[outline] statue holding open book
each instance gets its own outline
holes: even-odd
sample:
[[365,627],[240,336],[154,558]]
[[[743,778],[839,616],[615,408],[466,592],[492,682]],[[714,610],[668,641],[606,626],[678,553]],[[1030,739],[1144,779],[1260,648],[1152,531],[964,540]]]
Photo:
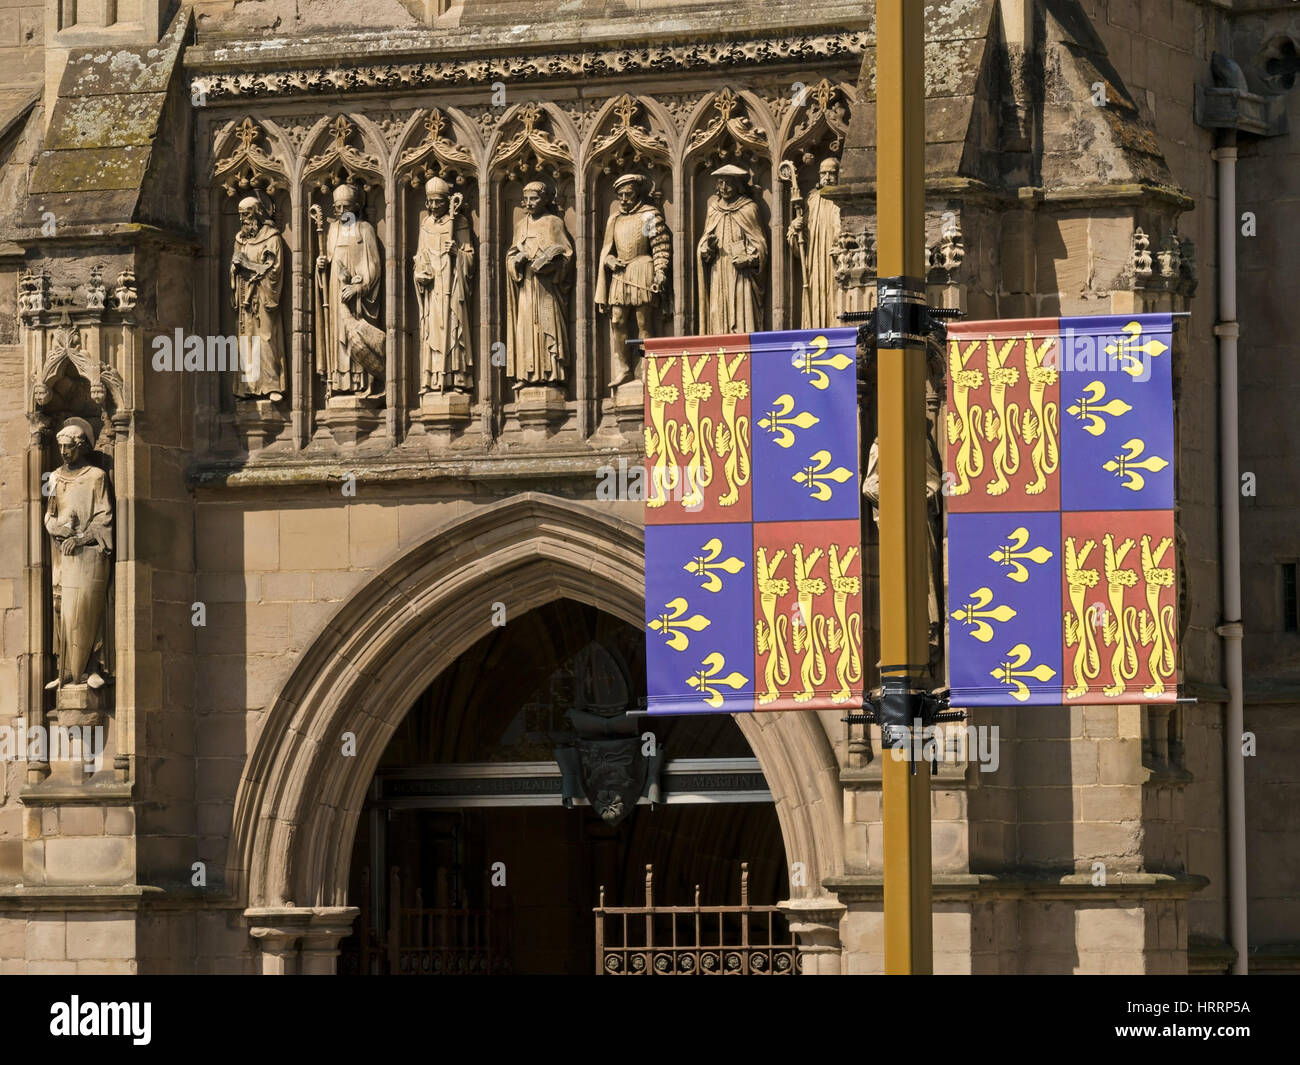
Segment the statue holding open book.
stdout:
[[509,285],[507,373],[517,388],[532,385],[560,385],[565,381],[571,354],[571,341],[567,310],[568,282],[574,258],[574,248],[560,217],[551,210],[551,188],[541,181],[533,181],[523,188],[523,212],[517,221],[505,259]]

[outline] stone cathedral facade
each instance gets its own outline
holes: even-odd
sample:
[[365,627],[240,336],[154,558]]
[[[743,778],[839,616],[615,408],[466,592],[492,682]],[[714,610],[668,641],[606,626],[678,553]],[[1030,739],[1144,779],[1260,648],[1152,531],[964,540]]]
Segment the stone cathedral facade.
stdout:
[[[638,903],[650,855],[663,891],[731,893],[736,876],[787,928],[790,961],[742,961],[811,973],[872,973],[882,968],[879,736],[832,713],[750,715],[668,735],[663,808],[643,805],[616,827],[560,802],[553,750],[587,750],[592,718],[635,699],[644,592],[641,508],[625,477],[645,456],[639,337],[809,328],[874,305],[874,37],[871,2],[579,2],[556,12],[533,0],[263,4],[224,0],[0,0],[0,405],[0,972],[371,973],[468,949],[420,937],[489,914],[515,937],[493,949],[492,969],[590,971],[592,909]],[[1300,139],[1284,122],[1300,60],[1300,14],[1194,0],[930,0],[927,4],[927,234],[930,302],[981,318],[1184,311],[1176,336],[1182,704],[982,713],[974,722],[1001,728],[996,772],[962,758],[940,764],[933,785],[936,968],[954,972],[1221,973],[1231,964],[1227,890],[1222,667],[1216,357],[1215,143],[1226,129],[1238,134],[1240,206],[1254,221],[1240,243],[1242,469],[1254,475],[1242,512],[1246,669],[1248,899],[1252,971],[1292,971],[1300,958],[1300,835],[1286,816],[1300,777],[1297,455],[1287,318]],[[546,956],[522,946],[540,922],[569,929]]]

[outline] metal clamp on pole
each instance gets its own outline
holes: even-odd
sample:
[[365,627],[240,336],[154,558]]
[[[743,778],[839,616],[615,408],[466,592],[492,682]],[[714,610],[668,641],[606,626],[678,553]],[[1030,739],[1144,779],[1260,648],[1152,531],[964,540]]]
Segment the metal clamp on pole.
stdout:
[[877,305],[875,313],[876,345],[878,349],[897,349],[910,346],[925,346],[931,331],[924,281],[920,277],[877,277]]
[[909,675],[901,673],[881,675],[881,696],[876,718],[881,731],[882,749],[910,749],[912,729],[919,720],[923,726],[923,693],[915,689]]
[[965,312],[957,308],[938,308],[916,303],[917,291],[905,291],[901,282],[917,279],[878,279],[878,297],[889,301],[872,310],[843,312],[838,317],[846,324],[859,323],[858,340],[860,346],[869,349],[898,349],[908,346],[925,346],[928,337],[934,337],[942,343],[947,340],[947,321],[964,317]]
[[[932,691],[914,688],[907,674],[897,673],[882,678],[882,686],[877,693],[866,694],[862,713],[847,713],[841,720],[850,725],[879,725],[882,729],[882,744],[885,748],[905,746],[905,739],[899,742],[896,730],[900,725],[915,729],[918,721],[924,729],[941,722],[964,721],[967,715],[963,710],[950,710],[949,691],[946,687]],[[906,697],[906,718],[899,718],[903,697]],[[892,730],[886,734],[886,725]]]

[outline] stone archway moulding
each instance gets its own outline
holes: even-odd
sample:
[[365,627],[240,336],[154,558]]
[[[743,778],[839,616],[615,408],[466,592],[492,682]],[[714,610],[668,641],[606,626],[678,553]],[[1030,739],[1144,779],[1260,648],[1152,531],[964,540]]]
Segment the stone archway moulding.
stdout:
[[[304,656],[274,703],[243,772],[236,797],[227,885],[250,909],[344,907],[353,839],[367,788],[390,737],[420,692],[477,640],[491,631],[492,603],[504,602],[511,617],[563,597],[594,606],[640,628],[644,622],[643,532],[639,526],[582,503],[536,493],[524,493],[452,520],[395,560],[345,602]],[[835,754],[816,713],[736,715],[773,793],[789,862],[805,864],[804,884],[791,890],[795,899],[822,896],[821,880],[843,871],[841,798]],[[343,757],[340,742],[347,731],[356,736],[356,756]]]

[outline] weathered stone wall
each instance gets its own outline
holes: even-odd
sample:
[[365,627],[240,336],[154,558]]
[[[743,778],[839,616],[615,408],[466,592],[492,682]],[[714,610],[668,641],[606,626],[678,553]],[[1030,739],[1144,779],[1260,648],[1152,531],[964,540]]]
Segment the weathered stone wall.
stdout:
[[1300,637],[1294,617],[1287,632],[1280,585],[1280,565],[1300,561],[1296,516],[1300,503],[1300,430],[1295,412],[1300,408],[1300,386],[1293,371],[1297,353],[1295,303],[1300,256],[1294,236],[1300,226],[1300,121],[1297,117],[1297,52],[1300,48],[1300,13],[1278,11],[1233,24],[1233,55],[1249,72],[1253,92],[1285,93],[1290,124],[1286,134],[1239,147],[1238,210],[1255,216],[1257,236],[1238,238],[1240,349],[1241,472],[1254,474],[1257,494],[1241,498],[1242,590],[1244,612],[1245,728],[1257,737],[1257,756],[1246,760],[1250,937],[1261,953],[1255,964],[1293,970],[1300,958],[1300,909],[1295,902],[1300,879],[1300,830],[1295,817],[1300,759]]
[[1216,240],[1214,171],[1209,157],[1214,135],[1192,123],[1195,86],[1208,81],[1211,52],[1228,47],[1224,17],[1211,5],[1181,0],[1159,3],[1085,1],[1082,5],[1105,44],[1111,60],[1155,135],[1173,178],[1195,204],[1180,219],[1180,232],[1195,242],[1199,292],[1189,306],[1192,316],[1179,326],[1186,343],[1178,389],[1178,522],[1187,539],[1180,546],[1190,601],[1183,606],[1188,621],[1181,645],[1184,681],[1204,702],[1180,710],[1185,764],[1192,780],[1184,789],[1174,782],[1167,791],[1186,793],[1187,870],[1208,877],[1211,882],[1187,902],[1191,933],[1222,940],[1226,934],[1222,792],[1221,704],[1213,700],[1221,680],[1221,642],[1213,630],[1219,621],[1217,435],[1210,427],[1217,425],[1216,346],[1214,337]]
[[[1184,672],[1202,703],[1182,711],[1186,767],[1193,779],[1185,788],[1189,868],[1210,878],[1210,885],[1190,901],[1191,933],[1221,939],[1225,933],[1222,705],[1215,696],[1220,680],[1218,533],[1217,353],[1212,330],[1217,319],[1216,178],[1212,162],[1213,134],[1193,124],[1194,86],[1207,83],[1210,52],[1229,54],[1245,69],[1252,92],[1296,98],[1291,83],[1267,76],[1271,45],[1300,39],[1300,20],[1290,12],[1257,13],[1229,20],[1221,5],[1176,1],[1084,0],[1120,74],[1149,116],[1172,174],[1197,204],[1180,223],[1195,240],[1201,285],[1187,329],[1191,345],[1179,395],[1179,524],[1185,532],[1190,624],[1183,643]],[[1290,235],[1300,219],[1300,189],[1294,179],[1300,142],[1293,120],[1284,136],[1241,140],[1238,167],[1238,209],[1256,214],[1259,235],[1237,239],[1241,471],[1256,474],[1258,494],[1241,499],[1246,729],[1258,736],[1258,754],[1246,762],[1251,943],[1293,954],[1300,930],[1293,898],[1300,875],[1300,838],[1292,824],[1294,773],[1300,742],[1300,636],[1283,628],[1279,564],[1298,558],[1294,516],[1300,499],[1295,472],[1300,446],[1295,430],[1296,384],[1282,368],[1293,358],[1291,296],[1296,253]]]
[[[991,3],[938,4],[929,76],[932,174],[984,182],[933,189],[926,234],[937,258],[931,293],[985,317],[1181,308],[1186,278],[1146,291],[1132,277],[1134,219],[1160,241],[1174,233],[1193,242],[1199,288],[1178,331],[1179,516],[1186,584],[1183,678],[1201,702],[1170,711],[1107,707],[977,717],[1002,729],[1001,768],[947,767],[934,782],[935,951],[940,972],[1179,972],[1188,968],[1188,938],[1225,939],[1218,543],[1212,135],[1192,123],[1194,93],[1216,49],[1252,61],[1283,32],[1300,39],[1300,17],[1280,12],[1232,32],[1223,5],[1180,0],[1081,0],[1114,79],[1066,2],[1047,4],[1074,37],[1049,56],[1043,128],[1033,129],[1031,84],[1016,80],[1024,43],[995,19],[1010,41],[984,41]],[[337,638],[328,625],[352,596],[446,522],[528,489],[586,501],[640,524],[640,504],[594,502],[599,453],[587,444],[603,410],[595,369],[605,324],[577,307],[588,413],[571,410],[565,438],[546,445],[514,438],[496,453],[491,398],[481,394],[468,450],[429,440],[394,454],[419,406],[408,391],[365,449],[318,431],[305,402],[273,451],[250,457],[218,380],[140,368],[133,432],[133,535],[119,593],[128,597],[129,668],[117,698],[130,711],[135,801],[113,805],[22,806],[23,764],[6,762],[0,775],[0,885],[76,881],[78,855],[105,852],[85,867],[116,870],[120,896],[136,884],[166,889],[167,897],[71,899],[40,913],[0,902],[0,971],[255,971],[263,968],[227,874],[238,794],[269,711],[307,652]],[[354,145],[397,157],[421,138],[401,133],[416,109],[438,105],[489,131],[483,85],[399,90],[350,80],[341,106],[318,80],[301,94],[282,80],[287,58],[349,68],[355,4],[211,2],[195,4],[196,43],[184,59],[200,84],[220,87],[197,105],[190,171],[184,78],[172,83],[159,136],[180,142],[152,171],[143,220],[166,231],[136,252],[145,338],[223,326],[232,213],[211,164],[234,151],[236,122],[274,123],[280,160],[309,197],[302,169],[331,142],[321,122],[343,111],[365,127]],[[1243,469],[1257,473],[1259,497],[1244,500],[1248,728],[1259,734],[1259,754],[1248,766],[1253,941],[1282,950],[1300,940],[1294,901],[1300,833],[1290,825],[1300,747],[1300,636],[1282,630],[1277,564],[1296,557],[1295,386],[1276,369],[1289,361],[1289,235],[1300,221],[1297,132],[1242,150],[1240,206],[1259,215],[1259,237],[1241,241]],[[803,4],[585,3],[522,34],[538,3],[440,4],[437,39],[426,29],[424,3],[370,5],[363,39],[358,59],[440,48],[438,62],[540,51],[620,46],[647,33],[673,40],[718,30],[826,32],[862,16],[862,3]],[[24,598],[26,389],[12,299],[25,251],[9,244],[0,256],[0,725],[19,703],[19,658],[31,648]],[[708,90],[751,89],[770,129],[781,126],[790,79],[845,75],[843,55],[819,66],[783,60],[704,73],[646,72],[509,87],[555,105],[576,157],[591,143],[594,104],[624,92],[675,99],[673,138],[689,138],[685,117]],[[845,972],[881,969],[879,762],[825,714],[844,789],[843,873],[828,884],[851,909],[841,924]],[[46,69],[30,7],[0,7],[0,56],[15,84],[40,83]],[[0,201],[16,216],[45,112],[41,106],[4,138]],[[1093,70],[1132,103],[1137,120],[1113,129],[1098,125],[1087,97]],[[308,366],[310,273],[286,306],[286,329],[299,337],[295,373]],[[570,219],[587,253],[602,221],[593,192],[612,175],[588,174],[588,215]],[[787,255],[779,181],[765,186],[773,252]],[[691,255],[700,219],[683,205],[674,217],[677,261]],[[310,256],[302,199],[285,227],[297,255]],[[693,329],[693,290],[683,265],[676,328]],[[945,211],[960,215],[967,261],[944,244]],[[497,290],[485,285],[481,338],[499,328]],[[409,234],[395,223],[397,265],[391,278],[407,284]],[[787,289],[774,296],[771,326],[794,325]],[[397,313],[398,365],[409,366],[410,322]],[[53,249],[47,258],[85,274],[90,256]],[[281,78],[265,92],[243,65]],[[386,194],[408,176],[386,161]],[[476,162],[475,181],[494,180],[487,156]],[[806,803],[794,790],[780,798],[786,809]]]
[[[192,5],[201,39],[280,37],[286,40],[306,34],[327,38],[361,30],[392,30],[391,41],[400,44],[419,38],[428,25],[444,31],[463,27],[476,33],[500,35],[503,41],[547,42],[589,36],[623,39],[647,35],[686,35],[704,28],[761,26],[797,29],[811,24],[833,25],[839,20],[860,18],[864,5],[854,0],[837,0],[811,8],[796,0],[751,0],[743,5],[729,7],[705,0],[584,0],[555,7],[533,0],[507,0],[483,4],[474,0],[439,0],[432,6],[420,0],[378,0],[365,6],[364,20],[358,17],[358,8],[344,0],[200,0]],[[432,19],[426,22],[426,12],[432,8]],[[526,39],[517,29],[527,27]]]
[[[205,605],[207,624],[197,630],[194,687],[196,791],[198,810],[198,858],[206,862],[215,884],[224,873],[236,791],[248,757],[260,736],[265,713],[286,685],[298,660],[322,635],[345,601],[438,527],[502,498],[501,494],[449,486],[431,491],[423,485],[371,483],[363,476],[357,480],[355,496],[344,496],[338,483],[271,494],[261,491],[234,500],[215,491],[199,491],[196,522],[197,600]],[[640,524],[641,506],[635,502],[597,502],[595,469],[589,477],[570,479],[563,492],[600,510]],[[466,619],[466,625],[477,625],[485,619]]]
[[[23,458],[28,436],[24,402],[25,372],[16,311],[17,279],[21,272],[22,250],[0,235],[0,553],[0,724],[13,726],[19,704],[19,662],[24,650],[24,591],[22,553],[24,537]],[[26,105],[39,85],[43,59],[44,8],[28,4],[6,3],[0,9],[0,122],[0,214],[7,218],[15,217],[25,196],[27,171],[39,144],[40,102],[29,111]],[[16,798],[25,776],[21,762],[0,762],[0,883],[13,883],[22,879],[23,811]],[[25,928],[23,919],[4,916],[0,942],[8,943]],[[0,948],[0,958],[23,957],[21,935],[14,954],[7,946]]]
[[43,74],[45,33],[46,4],[29,0],[4,0],[0,5],[0,72],[0,92],[14,88],[39,85]]

